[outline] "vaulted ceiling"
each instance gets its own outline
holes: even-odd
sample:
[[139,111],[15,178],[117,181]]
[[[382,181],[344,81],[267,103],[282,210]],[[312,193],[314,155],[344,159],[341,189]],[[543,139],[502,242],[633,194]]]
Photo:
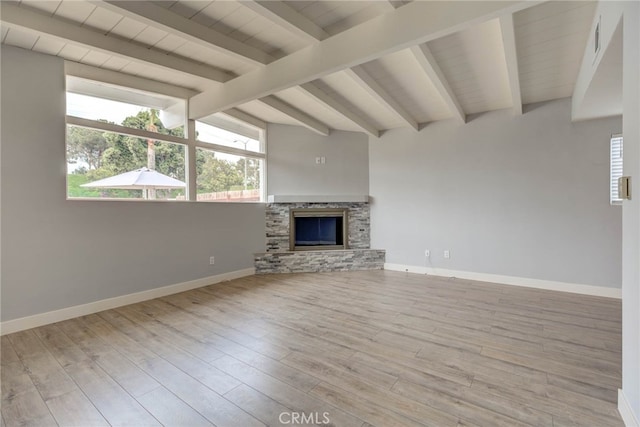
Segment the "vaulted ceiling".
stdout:
[[495,2],[361,1],[260,1],[256,0],[178,1],[132,1],[25,0],[1,2],[1,43],[52,55],[98,68],[159,81],[191,90],[190,117],[197,118],[225,112],[245,119],[304,126],[324,135],[334,129],[360,131],[376,136],[390,128],[409,127],[417,130],[429,122],[451,119],[464,123],[467,115],[511,107],[515,114],[522,114],[523,105],[572,95],[595,10],[595,2],[571,1],[531,2]]

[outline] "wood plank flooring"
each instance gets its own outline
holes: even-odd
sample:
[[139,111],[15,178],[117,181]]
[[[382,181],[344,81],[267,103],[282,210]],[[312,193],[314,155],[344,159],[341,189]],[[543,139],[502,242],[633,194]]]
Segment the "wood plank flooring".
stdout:
[[621,305],[619,300],[386,271],[253,276],[4,336],[1,343],[2,426],[100,426],[104,425],[229,426],[292,425],[383,426],[623,426],[616,409],[617,390],[621,385]]

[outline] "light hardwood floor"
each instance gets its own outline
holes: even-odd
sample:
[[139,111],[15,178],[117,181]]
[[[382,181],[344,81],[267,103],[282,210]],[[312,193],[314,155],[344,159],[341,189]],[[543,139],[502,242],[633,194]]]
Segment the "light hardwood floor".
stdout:
[[333,426],[622,426],[615,404],[621,381],[621,305],[619,300],[385,271],[254,276],[54,324],[2,337],[2,426],[37,425],[225,426],[292,425],[291,420],[310,420],[321,426],[328,418]]

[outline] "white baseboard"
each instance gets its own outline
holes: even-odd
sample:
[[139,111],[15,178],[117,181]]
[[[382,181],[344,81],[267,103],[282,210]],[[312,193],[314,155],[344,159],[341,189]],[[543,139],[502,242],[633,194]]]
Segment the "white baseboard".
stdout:
[[120,296],[48,312],[11,320],[0,323],[0,335],[3,335],[53,323],[98,312],[169,295],[194,289],[229,280],[255,275],[255,268],[244,269],[226,273],[144,291]]
[[621,299],[622,295],[621,288],[606,287],[544,280],[491,274],[460,271],[429,267],[413,266],[397,264],[385,263],[383,269],[388,270],[446,277],[453,277],[470,280],[503,284],[517,286],[582,294],[596,296]]
[[640,427],[640,423],[636,417],[622,389],[618,389],[618,410],[623,421],[626,427]]

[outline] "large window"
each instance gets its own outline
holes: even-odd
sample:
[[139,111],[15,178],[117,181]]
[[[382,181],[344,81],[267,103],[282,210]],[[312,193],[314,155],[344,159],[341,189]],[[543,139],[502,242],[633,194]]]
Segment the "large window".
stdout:
[[259,135],[246,132],[242,135],[198,120],[195,124],[197,144],[196,152],[197,172],[197,200],[201,201],[222,202],[246,202],[259,201],[263,200],[264,164],[264,144]]
[[610,142],[610,203],[613,205],[622,204],[622,199],[619,198],[618,183],[619,178],[623,176],[623,140],[622,135],[612,135]]
[[[265,164],[265,147],[262,131],[221,117],[213,116],[187,125],[185,100],[113,86],[68,76],[67,112],[67,197],[90,199],[195,200],[217,202],[259,202],[264,200],[263,188]],[[189,162],[189,153],[195,157],[195,162]],[[188,135],[187,128],[191,129],[192,135]],[[189,171],[190,164],[195,170]]]

